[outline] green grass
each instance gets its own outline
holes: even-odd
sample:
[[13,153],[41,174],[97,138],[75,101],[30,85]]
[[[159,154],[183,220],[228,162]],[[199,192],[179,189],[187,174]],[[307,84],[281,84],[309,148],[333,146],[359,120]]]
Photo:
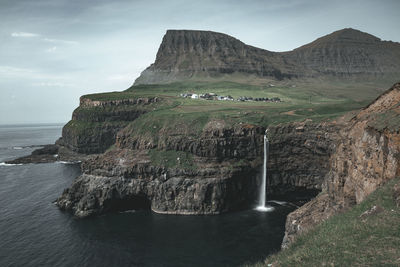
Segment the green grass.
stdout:
[[[304,81],[289,81],[277,83],[272,87],[270,83],[258,84],[253,84],[224,81],[203,82],[199,81],[187,81],[165,84],[132,86],[125,91],[90,95],[84,96],[93,100],[112,100],[145,97],[159,97],[161,101],[153,104],[134,107],[148,112],[129,124],[129,133],[133,136],[140,136],[156,142],[161,134],[182,134],[187,136],[198,137],[207,122],[214,120],[223,120],[228,125],[233,125],[239,123],[248,123],[266,127],[269,125],[310,119],[316,122],[333,119],[350,111],[358,109],[364,106],[374,99],[380,93],[376,89],[377,84],[347,83],[335,81],[330,84],[325,81],[312,82]],[[277,103],[263,102],[247,102],[185,99],[178,95],[185,92],[198,93],[215,93],[219,95],[230,95],[236,98],[241,96],[256,97],[278,97],[284,101]],[[93,107],[89,108],[83,107],[78,110],[81,114],[82,120],[95,121],[97,117],[107,117],[107,114],[129,111],[130,106],[124,107]]]
[[107,93],[99,93],[95,94],[85,95],[82,97],[95,101],[108,101],[126,99],[130,99],[135,98],[135,95],[133,93],[129,92],[109,92]]
[[[390,181],[370,195],[366,200],[352,208],[348,211],[334,216],[307,233],[300,235],[296,240],[289,248],[267,258],[265,263],[259,263],[253,266],[267,266],[268,263],[273,263],[273,266],[400,266],[400,208],[395,205],[393,198],[393,184],[400,182],[399,178]],[[365,218],[359,218],[362,213],[372,208],[375,205],[380,205],[385,211],[374,215],[370,215]]]
[[150,149],[149,152],[150,159],[153,165],[158,166],[160,166],[170,168],[174,168],[178,167],[182,169],[191,169],[189,170],[197,169],[197,165],[194,163],[192,154],[180,151],[166,150],[168,151],[162,151],[155,149]]

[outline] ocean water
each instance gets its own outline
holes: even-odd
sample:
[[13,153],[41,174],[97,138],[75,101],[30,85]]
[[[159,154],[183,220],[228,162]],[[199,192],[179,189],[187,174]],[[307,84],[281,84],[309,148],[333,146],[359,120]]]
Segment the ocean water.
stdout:
[[[76,219],[68,213],[60,211],[53,202],[81,171],[78,165],[57,163],[41,164],[31,164],[8,166],[0,163],[0,266],[220,266],[236,266],[264,259],[267,255],[279,249],[283,237],[285,217],[293,208],[276,204],[273,212],[259,212],[252,209],[215,216],[185,216],[156,214],[150,211],[136,211],[108,214],[103,216],[86,219]],[[52,143],[61,135],[61,125],[24,125],[22,126],[0,126],[0,162],[29,154],[36,148],[30,146]]]

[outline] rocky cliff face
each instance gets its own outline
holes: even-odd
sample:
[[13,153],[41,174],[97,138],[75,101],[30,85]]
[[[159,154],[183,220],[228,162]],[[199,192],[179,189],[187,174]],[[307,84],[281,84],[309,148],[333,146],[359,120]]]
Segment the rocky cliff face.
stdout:
[[396,74],[400,73],[400,44],[381,40],[369,34],[353,29],[344,29],[322,37],[311,43],[289,52],[272,52],[247,45],[232,37],[224,34],[207,31],[175,30],[167,31],[159,48],[155,62],[145,70],[134,84],[150,84],[168,82],[179,80],[224,76],[228,75],[231,79],[233,74],[253,75],[257,77],[279,80],[291,78],[314,77],[328,75],[345,77],[359,74],[374,75]]
[[[117,210],[144,208],[150,208],[156,212],[178,214],[214,214],[249,207],[258,200],[263,151],[263,136],[266,128],[247,124],[226,125],[223,121],[211,120],[198,136],[187,137],[184,129],[160,129],[155,140],[149,139],[147,135],[137,135],[128,128],[119,131],[115,148],[101,155],[93,157],[82,163],[83,174],[74,182],[71,188],[65,190],[57,202],[60,208],[71,211],[77,216],[82,217]],[[271,153],[269,193],[279,196],[301,190],[308,193],[308,197],[321,189],[322,179],[328,170],[325,161],[333,149],[332,143],[335,138],[336,124],[315,124],[307,122],[270,127]],[[160,163],[155,155],[165,153],[170,156]]]
[[294,68],[293,64],[284,60],[279,54],[247,45],[232,37],[224,34],[208,31],[172,30],[168,30],[164,37],[161,45],[158,51],[155,63],[148,67],[135,82],[135,84],[147,84],[173,81],[198,76],[202,77],[217,76],[221,74],[231,74],[236,72],[261,76],[273,77],[277,79],[282,79],[286,77],[292,77]]
[[336,148],[336,143],[339,137],[338,132],[342,125],[338,123],[314,123],[310,121],[306,121],[269,127],[269,134],[270,146],[267,178],[269,195],[274,196],[278,196],[290,192],[291,194],[304,192],[317,193],[321,191],[325,176],[329,171],[329,159]]
[[[211,131],[206,127],[198,140],[187,141],[185,146],[176,147],[178,150],[162,150],[172,152],[173,157],[167,159],[177,163],[172,166],[160,164],[151,154],[151,147],[144,148],[124,142],[121,137],[115,149],[86,161],[82,165],[83,175],[77,178],[72,187],[64,191],[63,195],[58,199],[57,203],[60,208],[71,211],[77,216],[82,217],[120,209],[150,208],[154,211],[162,213],[183,214],[214,214],[242,208],[248,206],[256,199],[259,168],[260,164],[259,155],[260,149],[254,149],[262,146],[263,129],[259,127],[246,125],[241,128],[227,128]],[[191,161],[189,166],[184,165],[183,160],[178,157],[180,149],[189,155]],[[160,143],[160,148],[168,149],[176,143],[173,139],[168,143]],[[248,155],[241,162],[234,158],[239,155]],[[220,135],[229,132],[229,137],[223,140]],[[155,153],[164,153],[158,149]]]
[[400,82],[382,95],[371,104],[356,115],[340,133],[340,137],[336,151],[332,156],[330,160],[331,169],[326,179],[325,193],[320,195],[312,201],[289,215],[286,224],[286,233],[282,247],[287,247],[299,233],[306,231],[335,213],[360,202],[378,187],[388,180],[400,175],[400,136],[399,132],[400,126]]
[[83,96],[80,100],[80,105],[73,113],[71,121],[63,127],[61,140],[56,141],[58,145],[63,146],[75,152],[85,154],[102,153],[114,143],[117,133],[132,121],[149,111],[160,99],[154,97],[150,98],[136,98],[120,100],[92,100]]

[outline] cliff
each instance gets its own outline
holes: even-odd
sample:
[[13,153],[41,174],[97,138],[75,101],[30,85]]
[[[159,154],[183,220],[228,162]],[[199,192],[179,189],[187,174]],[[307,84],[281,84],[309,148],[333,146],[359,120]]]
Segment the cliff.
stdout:
[[300,197],[304,193],[307,197],[313,194],[318,194],[322,189],[323,182],[325,177],[329,171],[329,159],[336,149],[336,144],[339,137],[337,133],[341,129],[342,124],[335,122],[329,122],[315,123],[307,121],[278,125],[269,127],[269,136],[270,144],[267,179],[268,183],[267,189],[270,198],[278,198],[282,195],[290,194],[285,198]]
[[[232,128],[225,126],[210,132],[206,126],[198,140],[187,141],[185,146],[175,139],[166,144],[161,141],[156,145],[146,148],[137,145],[142,141],[132,142],[126,141],[120,136],[115,148],[103,154],[86,161],[82,165],[83,174],[77,178],[72,187],[64,191],[63,195],[57,200],[57,204],[60,208],[71,211],[77,216],[82,217],[117,210],[144,208],[162,213],[185,214],[215,214],[248,206],[254,200],[258,181],[257,176],[257,167],[260,163],[258,157],[263,137],[263,128],[248,125]],[[244,159],[239,162],[234,159],[238,155],[242,155]],[[174,151],[166,147],[181,144]],[[228,132],[230,139],[220,137]],[[174,136],[173,132],[167,134]],[[136,140],[142,137],[136,136]]]
[[80,106],[73,112],[71,121],[63,127],[62,136],[57,142],[58,145],[65,147],[74,152],[85,154],[101,153],[114,144],[117,132],[126,126],[141,115],[146,113],[156,105],[158,100],[157,97],[143,98],[142,97],[111,100],[103,100],[91,99],[83,95],[80,99]]
[[[354,102],[340,96],[342,91],[333,99],[322,97],[314,104],[305,100],[310,92],[291,87],[290,103],[243,103],[231,101],[195,100],[178,97],[188,84],[183,83],[176,85],[135,86],[123,92],[83,96],[69,123],[63,128],[63,136],[57,143],[59,147],[79,153],[90,154],[82,164],[82,173],[57,201],[59,207],[81,217],[128,209],[151,209],[156,212],[178,214],[215,214],[248,207],[255,203],[260,182],[263,148],[263,133],[269,128],[271,151],[268,167],[268,195],[287,200],[307,200],[322,191],[320,195],[288,217],[285,244],[293,240],[295,235],[334,213],[358,202],[397,172],[398,98],[398,85],[383,95],[344,126],[337,121],[319,122],[303,119],[312,117],[319,121],[337,116],[337,107],[344,111],[350,110],[343,105]],[[219,33],[191,31],[168,31],[159,50],[155,63],[143,72],[137,83],[169,82],[202,75],[208,76],[239,73],[277,79],[288,77],[308,77],[322,75],[388,74],[398,71],[398,44],[382,41],[370,35],[351,29],[346,29],[331,34],[303,47],[284,53],[275,53],[248,46],[236,39]],[[220,92],[231,92],[234,84],[238,93],[254,93],[256,87],[228,83]],[[195,92],[200,92],[196,83],[188,83]],[[271,93],[273,87],[263,88],[264,93]],[[208,86],[204,90],[215,89]]]
[[[154,117],[157,111],[143,113],[116,134],[113,147],[102,154],[92,156],[82,163],[82,175],[76,179],[71,187],[66,189],[56,204],[62,209],[70,211],[78,217],[84,217],[118,210],[135,209],[151,209],[156,212],[175,214],[214,214],[251,207],[257,200],[261,176],[264,127],[245,123],[227,123],[222,120],[210,118],[205,121],[191,119],[188,123],[182,113],[176,116],[170,113],[165,117],[165,109],[159,109],[160,117]],[[326,160],[334,148],[332,144],[336,137],[337,124],[302,122],[303,123],[286,124],[270,127],[272,154],[274,159],[270,161],[269,184],[268,189],[270,194],[286,199],[295,192],[302,192],[301,200],[308,199],[321,190],[323,178],[328,170]],[[88,144],[81,147],[89,147],[100,142],[101,135],[87,136]],[[120,101],[116,106],[136,106],[135,111],[143,104],[136,101]],[[147,102],[149,106],[168,104],[166,98]],[[88,105],[86,100],[81,102],[79,112]],[[300,200],[292,196],[290,200]]]
[[361,202],[370,194],[389,180],[400,175],[400,137],[399,133],[400,125],[400,83],[397,83],[368,106],[362,110],[347,123],[349,124],[338,133],[340,137],[336,151],[330,159],[330,171],[327,175],[323,193],[288,216],[286,223],[286,233],[282,247],[287,247],[299,234],[307,231],[336,213],[347,209],[352,206]]
[[288,52],[273,52],[247,45],[240,41],[228,35],[209,31],[179,30],[168,30],[165,35],[160,46],[154,63],[142,72],[141,76],[136,80],[134,84],[152,84],[191,79],[202,79],[223,77],[229,80],[241,75],[247,77],[251,75],[258,78],[279,80],[297,78],[336,76],[343,78],[358,75],[391,75],[400,73],[400,44],[388,41],[383,41],[374,36],[351,28],[347,28],[332,33],[303,46]]

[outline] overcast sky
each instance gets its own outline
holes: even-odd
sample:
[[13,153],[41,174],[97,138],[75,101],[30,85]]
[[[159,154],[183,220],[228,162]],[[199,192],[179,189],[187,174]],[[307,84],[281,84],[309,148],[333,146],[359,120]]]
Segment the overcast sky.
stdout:
[[400,0],[347,0],[343,1],[299,0],[234,0],[228,1],[206,0],[198,1],[168,0],[164,1],[140,0],[127,1],[121,0],[0,0],[0,124],[50,122],[66,122],[70,119],[73,109],[78,106],[79,96],[90,93],[112,91],[120,91],[128,88],[144,69],[153,62],[159,45],[167,29],[185,29],[208,30],[226,33],[248,44],[273,51],[282,51],[291,50],[324,35],[343,28],[352,27],[372,34],[384,40],[400,41]]

